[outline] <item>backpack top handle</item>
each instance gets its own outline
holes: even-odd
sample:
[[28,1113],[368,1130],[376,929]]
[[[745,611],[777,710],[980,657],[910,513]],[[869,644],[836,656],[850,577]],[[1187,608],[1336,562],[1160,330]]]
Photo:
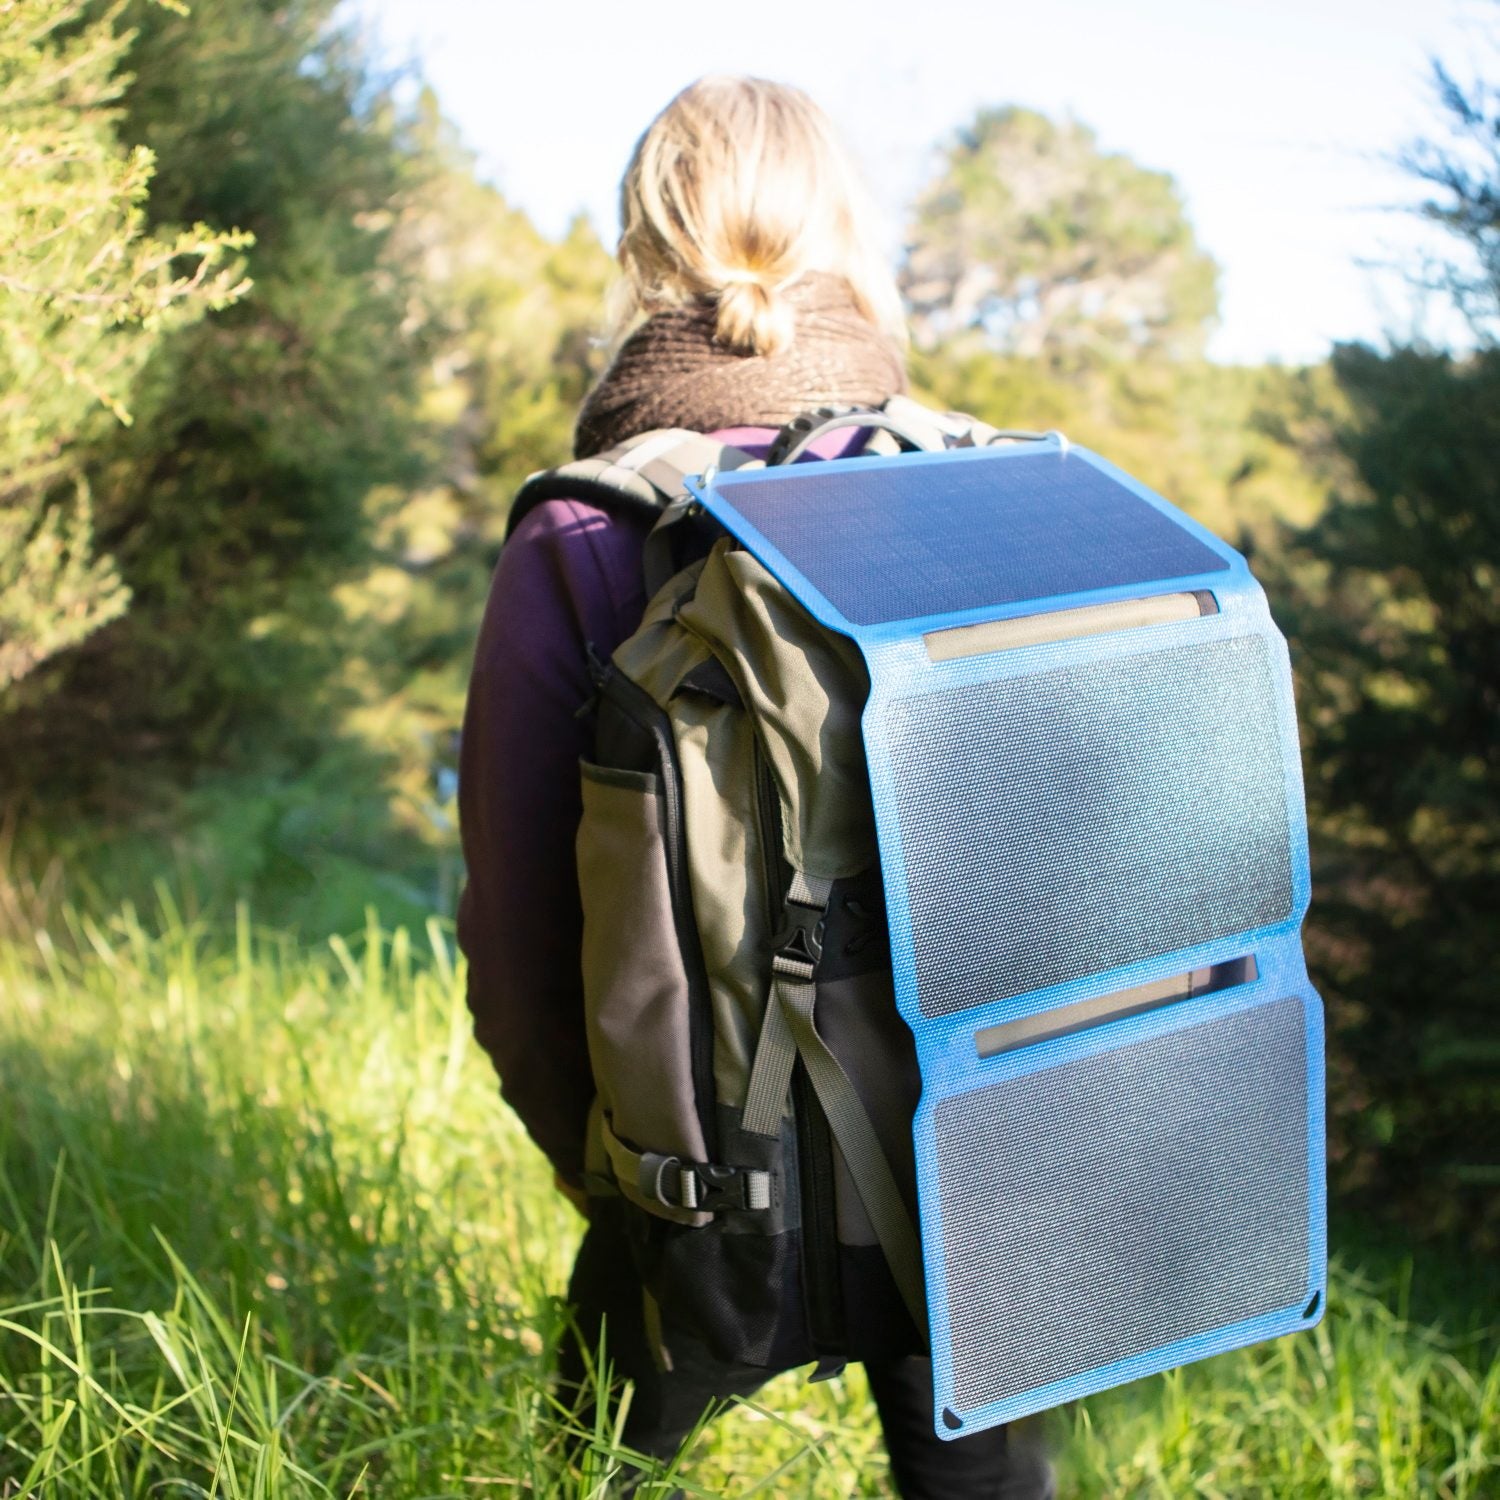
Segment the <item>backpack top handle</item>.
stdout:
[[767,455],[767,468],[796,463],[819,439],[832,432],[854,427],[889,433],[899,452],[938,452],[957,447],[980,447],[1003,441],[1056,441],[1066,449],[1067,440],[1059,431],[1001,430],[957,413],[937,413],[906,397],[896,396],[880,408],[826,407],[799,416],[781,430]]

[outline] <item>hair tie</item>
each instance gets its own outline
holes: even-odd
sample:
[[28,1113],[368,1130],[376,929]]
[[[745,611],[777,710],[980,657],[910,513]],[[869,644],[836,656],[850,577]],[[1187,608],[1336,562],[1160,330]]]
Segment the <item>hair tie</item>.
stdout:
[[765,284],[761,273],[745,268],[731,268],[723,271],[718,278],[723,285],[747,285],[764,287]]

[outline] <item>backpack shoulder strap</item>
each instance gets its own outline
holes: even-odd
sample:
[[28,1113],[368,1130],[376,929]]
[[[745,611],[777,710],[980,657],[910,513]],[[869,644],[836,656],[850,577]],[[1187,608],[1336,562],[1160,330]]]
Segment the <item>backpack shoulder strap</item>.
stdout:
[[888,399],[881,408],[883,413],[898,423],[924,428],[938,436],[938,444],[941,448],[984,446],[995,429],[973,417],[960,412],[940,412],[906,395],[897,395]]
[[507,539],[527,513],[547,499],[579,499],[616,514],[634,515],[652,522],[684,493],[686,477],[714,467],[728,471],[751,461],[748,454],[705,435],[684,429],[662,429],[642,434],[596,455],[533,474],[518,489],[507,520]]

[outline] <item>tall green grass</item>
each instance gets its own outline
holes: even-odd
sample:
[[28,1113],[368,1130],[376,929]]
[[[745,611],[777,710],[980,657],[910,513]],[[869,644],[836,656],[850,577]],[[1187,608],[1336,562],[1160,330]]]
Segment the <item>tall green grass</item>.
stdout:
[[[256,928],[242,909],[228,933],[183,919],[163,887],[149,922],[129,907],[102,921],[74,912],[0,946],[0,1496],[604,1496],[633,1461],[615,1438],[628,1391],[615,1390],[589,1433],[574,1432],[549,1395],[548,1364],[567,1317],[559,1298],[580,1226],[496,1096],[488,1067],[469,1042],[461,974],[444,928],[386,933],[372,920],[360,939],[315,945]],[[1405,1315],[1402,1285],[1380,1286],[1341,1266],[1319,1330],[1116,1391],[1045,1419],[1066,1494],[1093,1496],[1477,1497],[1500,1494],[1500,1371],[1488,1333],[1416,1326]],[[815,1387],[787,1375],[704,1431],[643,1493],[832,1497],[891,1493],[861,1375],[854,1371]]]

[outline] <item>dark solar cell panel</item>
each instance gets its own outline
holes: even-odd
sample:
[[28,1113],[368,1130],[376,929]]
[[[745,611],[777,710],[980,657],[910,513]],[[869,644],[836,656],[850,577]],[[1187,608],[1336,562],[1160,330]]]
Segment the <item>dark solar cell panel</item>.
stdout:
[[1175,521],[1083,459],[1054,451],[951,463],[892,463],[819,474],[815,465],[780,476],[720,480],[719,493],[779,550],[851,623],[866,626],[1224,570],[1224,560]]

